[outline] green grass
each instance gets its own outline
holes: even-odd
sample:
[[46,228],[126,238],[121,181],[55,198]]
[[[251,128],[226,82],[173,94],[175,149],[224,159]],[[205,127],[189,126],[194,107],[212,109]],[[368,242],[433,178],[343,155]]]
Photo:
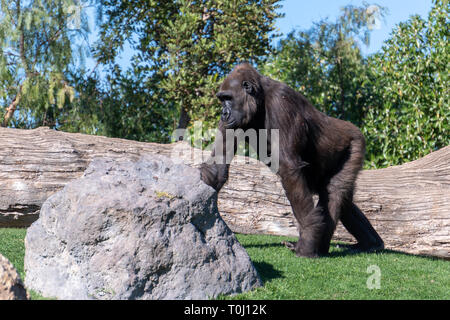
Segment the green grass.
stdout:
[[0,253],[8,259],[14,265],[23,281],[25,275],[24,270],[24,257],[25,251],[24,240],[26,232],[26,229],[20,229],[0,228]]
[[[299,258],[280,243],[284,241],[292,241],[296,239],[283,237],[267,236],[241,235],[237,234],[238,239],[248,252],[264,283],[263,287],[250,292],[231,297],[219,297],[223,299],[399,299],[450,299],[450,262],[433,258],[409,255],[386,250],[380,253],[362,254],[347,254],[344,249],[337,248],[333,243],[329,256],[316,259]],[[25,229],[0,229],[0,252],[14,264],[23,280],[24,278],[24,245]],[[368,273],[367,268],[373,265],[377,266],[381,272],[380,289],[367,289],[367,279],[374,273]],[[42,297],[31,291],[32,299],[42,299]]]
[[[450,262],[438,259],[411,255],[386,250],[380,253],[347,254],[344,249],[337,248],[334,242],[330,251],[330,256],[316,259],[299,258],[292,252],[284,247],[280,242],[288,240],[292,241],[297,240],[292,238],[269,236],[237,235],[238,239],[248,252],[263,281],[264,286],[251,292],[231,297],[235,299],[450,299]],[[368,289],[367,280],[374,272],[367,273],[367,268],[372,265],[378,266],[381,273],[380,284],[380,289]]]
[[[24,241],[26,233],[26,229],[0,228],[0,253],[4,256],[14,265],[18,272],[23,281],[25,277],[24,266],[24,260],[25,250]],[[38,294],[32,290],[28,290],[32,300],[41,300],[46,299]]]

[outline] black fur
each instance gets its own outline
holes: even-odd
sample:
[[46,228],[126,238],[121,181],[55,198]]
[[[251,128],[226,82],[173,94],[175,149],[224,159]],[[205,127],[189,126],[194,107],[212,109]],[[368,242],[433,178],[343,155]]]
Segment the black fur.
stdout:
[[[292,248],[298,256],[314,257],[328,253],[331,238],[340,219],[349,232],[358,240],[358,249],[365,250],[383,249],[384,243],[360,210],[353,203],[354,184],[358,173],[362,166],[365,150],[365,140],[359,129],[351,123],[330,117],[314,108],[304,96],[282,83],[261,75],[249,64],[241,64],[236,67],[224,81],[217,96],[221,101],[223,108],[222,116],[218,126],[224,140],[222,150],[213,150],[212,160],[219,156],[233,156],[236,150],[226,146],[225,130],[238,128],[247,129],[279,129],[279,169],[278,173],[299,225],[299,240]],[[201,168],[201,176],[203,181],[219,191],[228,178],[229,165],[217,161],[203,164]],[[319,204],[314,207],[312,194],[319,194]]]

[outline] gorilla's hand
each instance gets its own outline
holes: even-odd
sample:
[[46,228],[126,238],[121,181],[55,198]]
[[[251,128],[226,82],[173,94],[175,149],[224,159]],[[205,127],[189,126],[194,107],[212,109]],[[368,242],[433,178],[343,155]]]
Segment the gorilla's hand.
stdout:
[[211,164],[203,163],[200,167],[200,172],[201,180],[213,188],[218,192],[219,192],[222,187],[228,179],[228,173],[229,165],[224,164],[218,165],[220,164]]

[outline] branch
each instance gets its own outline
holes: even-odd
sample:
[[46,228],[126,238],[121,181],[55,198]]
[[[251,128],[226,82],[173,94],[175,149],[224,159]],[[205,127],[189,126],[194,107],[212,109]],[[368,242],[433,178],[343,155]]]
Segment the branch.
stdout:
[[2,122],[1,127],[7,127],[9,122],[13,115],[16,110],[21,98],[22,92],[22,85],[20,85],[19,88],[18,92],[13,100],[10,105],[6,108],[7,111]]

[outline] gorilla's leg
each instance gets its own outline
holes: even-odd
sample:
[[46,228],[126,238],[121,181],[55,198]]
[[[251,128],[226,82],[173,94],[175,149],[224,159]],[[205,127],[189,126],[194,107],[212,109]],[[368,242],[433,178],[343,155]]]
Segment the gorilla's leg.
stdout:
[[[364,139],[352,139],[347,155],[342,160],[342,164],[339,171],[330,178],[325,190],[322,190],[319,195],[320,205],[327,209],[327,214],[324,215],[326,226],[321,240],[319,254],[328,254],[331,239],[337,224],[344,212],[351,211],[354,188],[354,185],[357,175],[361,168],[364,154]],[[355,230],[365,232],[364,230],[359,230],[357,225]]]
[[299,239],[295,246],[286,243],[287,247],[295,250],[297,256],[316,257],[319,255],[319,248],[324,230],[325,224],[322,209],[318,207],[314,208],[314,204],[312,195],[303,176],[294,172],[293,170],[287,170],[280,166],[280,175],[282,184],[286,192],[286,196],[290,202],[295,217],[298,222],[299,228]]
[[[321,193],[319,197],[319,201],[317,206],[322,207],[325,215],[324,220],[326,225],[320,247],[319,253],[323,255],[328,253],[330,242],[336,226],[338,222],[337,218],[340,213],[340,220],[349,233],[353,235],[358,243],[349,247],[354,250],[363,251],[374,251],[384,249],[384,242],[374,229],[369,221],[356,205],[349,200],[349,196],[343,199],[336,199],[336,195],[331,195],[332,203],[330,205],[327,193]],[[336,210],[335,205],[340,202],[341,204],[341,210]],[[335,215],[330,214],[330,209],[334,214]]]
[[341,221],[346,229],[355,237],[358,243],[351,248],[364,251],[373,251],[380,250],[384,249],[384,242],[378,234],[374,229],[369,221],[357,206],[353,202],[348,210],[344,210],[341,215]]
[[316,207],[321,208],[325,225],[321,239],[319,247],[319,254],[324,255],[328,254],[330,244],[331,240],[333,234],[337,223],[330,214],[329,201],[328,191],[319,192],[319,201]]

